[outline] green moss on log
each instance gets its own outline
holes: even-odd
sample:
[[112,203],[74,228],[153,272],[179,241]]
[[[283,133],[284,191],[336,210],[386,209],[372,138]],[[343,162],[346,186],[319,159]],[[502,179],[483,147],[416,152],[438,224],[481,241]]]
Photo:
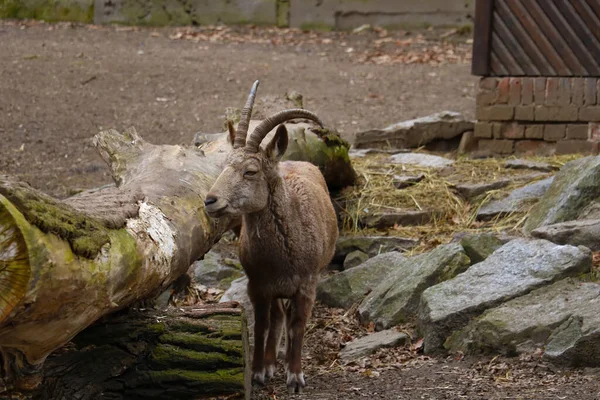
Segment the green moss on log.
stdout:
[[226,368],[238,367],[243,364],[243,356],[226,354],[221,352],[202,352],[166,344],[159,344],[153,351],[151,357],[151,362],[153,369],[157,368],[182,368],[194,370],[210,370]]
[[48,196],[34,190],[22,184],[11,184],[3,185],[0,181],[0,194],[4,195],[25,217],[29,223],[33,224],[45,233],[52,233],[69,242],[73,251],[77,255],[89,258],[94,258],[100,250],[110,239],[107,229],[102,222]]
[[242,345],[239,340],[224,340],[220,338],[211,338],[199,335],[187,333],[174,333],[170,332],[160,336],[159,341],[165,344],[169,344],[199,351],[210,352],[221,352],[232,355],[241,355],[243,351]]
[[161,371],[150,371],[149,374],[152,382],[161,382],[165,383],[174,382],[184,382],[189,387],[194,386],[199,392],[204,392],[203,388],[209,388],[213,391],[232,392],[237,392],[243,388],[244,376],[244,372],[243,368],[230,368],[232,369],[220,370],[212,372],[200,371],[193,371],[181,369],[172,369]]

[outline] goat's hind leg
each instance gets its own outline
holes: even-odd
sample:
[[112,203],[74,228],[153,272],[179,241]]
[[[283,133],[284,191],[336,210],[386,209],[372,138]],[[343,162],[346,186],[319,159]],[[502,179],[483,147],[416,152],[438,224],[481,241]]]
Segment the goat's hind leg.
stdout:
[[271,303],[270,312],[270,323],[266,346],[264,362],[266,370],[266,378],[268,379],[273,378],[276,368],[277,353],[283,330],[283,326],[285,318],[282,301],[281,299],[273,299]]
[[314,302],[314,296],[308,296],[299,292],[291,301],[291,309],[289,313],[288,328],[288,354],[286,354],[286,360],[288,364],[287,371],[287,384],[288,392],[292,393],[296,392],[301,393],[306,385],[305,379],[301,365],[301,357],[306,324],[311,315]]

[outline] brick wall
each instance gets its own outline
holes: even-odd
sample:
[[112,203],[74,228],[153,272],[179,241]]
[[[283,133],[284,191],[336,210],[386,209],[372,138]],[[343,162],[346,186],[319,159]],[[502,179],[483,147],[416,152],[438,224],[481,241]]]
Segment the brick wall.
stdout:
[[506,77],[502,78],[486,77],[480,79],[476,103],[476,116],[475,135],[479,140],[479,149],[499,154],[526,153],[547,154],[587,153],[597,154],[600,147],[600,78],[528,77]]

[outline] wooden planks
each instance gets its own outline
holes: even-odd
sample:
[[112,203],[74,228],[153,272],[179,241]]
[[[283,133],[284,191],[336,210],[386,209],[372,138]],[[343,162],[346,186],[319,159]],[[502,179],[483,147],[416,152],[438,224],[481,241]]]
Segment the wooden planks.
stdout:
[[600,0],[477,0],[476,4],[472,71],[474,75],[511,76],[600,76]]

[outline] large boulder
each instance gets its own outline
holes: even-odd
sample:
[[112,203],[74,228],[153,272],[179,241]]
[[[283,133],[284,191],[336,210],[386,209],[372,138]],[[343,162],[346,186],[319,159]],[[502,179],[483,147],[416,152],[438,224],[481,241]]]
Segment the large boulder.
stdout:
[[582,217],[593,219],[585,213],[591,208],[598,205],[598,199],[600,195],[600,156],[591,156],[568,162],[556,175],[552,184],[542,198],[532,209],[523,229],[528,233],[539,227],[578,219]]
[[594,251],[600,251],[600,219],[583,220],[564,222],[540,227],[531,231],[531,235],[534,237],[548,240],[558,244],[568,244],[577,246],[582,245],[587,247]]
[[333,262],[342,263],[348,254],[357,250],[367,254],[370,258],[380,254],[395,251],[402,251],[410,249],[418,244],[418,240],[392,236],[340,236],[336,244],[336,250],[333,258]]
[[506,198],[499,200],[494,200],[482,206],[477,213],[477,219],[482,220],[488,220],[498,216],[508,215],[515,213],[524,213],[528,211],[531,206],[543,196],[552,184],[554,177],[551,177],[535,182],[514,190]]
[[504,245],[482,262],[471,266],[468,270],[452,279],[431,287],[423,292],[419,310],[419,326],[424,338],[424,347],[426,352],[432,352],[441,348],[445,340],[453,331],[463,328],[473,318],[485,311],[511,299],[524,295],[535,289],[569,276],[574,276],[588,271],[591,266],[591,252],[586,247],[560,246],[545,240],[525,239],[515,239]]
[[399,149],[420,147],[437,140],[448,140],[459,136],[464,132],[473,130],[474,122],[465,120],[460,113],[445,111],[436,114],[411,120],[399,122],[382,129],[374,129],[357,133],[354,142],[353,147],[358,149],[371,148],[399,148]]
[[227,289],[233,280],[244,275],[243,270],[239,261],[222,257],[218,252],[212,250],[204,255],[203,259],[194,262],[190,268],[192,280],[203,285],[210,287],[215,287],[221,289]]
[[362,264],[353,268],[333,275],[320,283],[317,289],[317,299],[327,305],[332,307],[349,308],[355,303],[363,299],[366,294],[381,282],[387,279],[393,271],[399,267],[404,262],[405,257],[398,252],[389,252],[377,256],[366,261]]
[[532,352],[540,348],[545,349],[544,356],[549,359],[573,365],[600,366],[600,284],[590,282],[584,283],[568,278],[554,284],[535,290],[529,294],[515,299],[487,311],[464,328],[456,332],[447,340],[445,347],[452,351],[461,351],[468,354],[492,352],[513,355],[524,352]]
[[426,288],[453,277],[468,268],[470,261],[463,249],[458,243],[440,246],[429,252],[403,260],[388,278],[382,281],[362,302],[359,307],[359,314],[362,323],[374,322],[377,330],[384,329],[416,317],[421,294]]

